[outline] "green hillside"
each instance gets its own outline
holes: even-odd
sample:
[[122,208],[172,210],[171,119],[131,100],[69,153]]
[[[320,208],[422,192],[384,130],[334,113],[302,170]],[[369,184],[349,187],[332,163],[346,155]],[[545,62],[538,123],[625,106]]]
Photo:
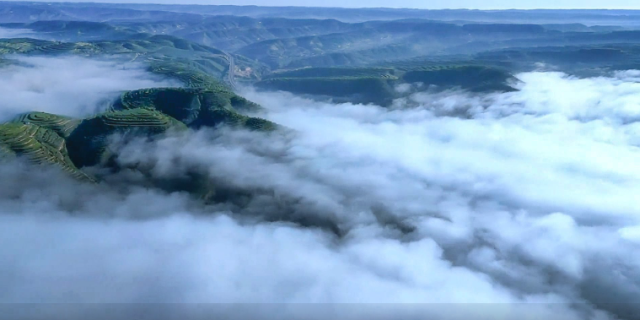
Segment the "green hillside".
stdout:
[[[151,138],[172,131],[183,131],[189,128],[212,127],[223,125],[261,131],[272,131],[279,127],[270,121],[248,116],[242,113],[260,110],[260,106],[227,90],[217,90],[202,88],[155,88],[125,92],[112,105],[112,110],[87,119],[77,119],[40,112],[25,113],[4,124],[0,124],[0,158],[4,161],[20,156],[36,165],[52,165],[60,168],[79,180],[95,182],[97,180],[83,172],[81,168],[95,166],[106,166],[116,169],[110,144],[113,137],[126,140],[134,138],[145,137]],[[171,181],[163,181],[166,187],[182,189],[194,186],[188,183],[181,187]],[[210,194],[210,189],[198,185],[198,194]],[[202,178],[193,176],[194,181]]]
[[61,169],[77,179],[85,181],[94,181],[93,179],[78,169],[70,158],[67,149],[66,141],[54,131],[33,124],[15,123],[7,123],[0,125],[0,151],[4,158],[8,156],[15,155],[23,157],[34,164],[43,165],[53,165]]
[[514,81],[515,79],[511,74],[502,69],[484,66],[441,66],[409,71],[404,74],[403,80],[410,83],[422,83],[443,88],[458,87],[472,91],[480,92],[493,91],[513,91],[514,89],[508,85],[509,81]]
[[373,103],[381,105],[387,105],[402,95],[394,89],[397,85],[405,83],[420,83],[433,88],[442,90],[458,88],[478,92],[490,92],[494,91],[503,92],[515,90],[509,84],[516,79],[505,69],[491,66],[463,64],[457,65],[451,65],[443,63],[429,66],[416,65],[401,67],[396,66],[359,68],[305,68],[273,73],[255,85],[260,88],[271,90],[280,90],[300,94],[332,98],[342,101],[348,101],[358,103]]
[[[18,54],[44,56],[73,55],[88,57],[116,59],[122,62],[138,62],[148,65],[150,71],[176,79],[191,87],[221,87],[228,80],[230,71],[235,78],[251,80],[259,78],[265,70],[265,66],[246,58],[228,54],[216,49],[181,39],[167,36],[136,35],[136,39],[105,41],[71,42],[50,41],[29,39],[0,39],[0,55]],[[230,70],[230,56],[234,61],[235,70]],[[235,72],[238,70],[251,70],[247,72]]]
[[106,164],[111,156],[111,152],[108,148],[110,136],[115,135],[130,137],[150,136],[166,132],[171,129],[179,130],[186,129],[185,125],[174,119],[157,111],[141,108],[128,110],[114,111],[105,113],[90,119],[83,120],[67,139],[68,143],[70,156],[75,165],[79,167],[92,166],[100,164]]
[[311,77],[307,78],[273,78],[262,81],[256,85],[260,88],[274,90],[281,90],[299,94],[323,96],[331,98],[343,98],[344,101],[350,101],[358,103],[373,103],[384,104],[389,103],[394,94],[392,84],[388,79],[371,77],[346,77],[342,78],[324,77]]
[[150,89],[125,92],[113,106],[117,109],[126,110],[140,108],[149,108],[157,110],[173,117],[193,128],[198,128],[204,126],[212,127],[223,124],[246,126],[253,129],[268,130],[274,129],[275,125],[263,119],[251,118],[241,113],[260,111],[261,107],[254,103],[227,90],[215,90],[199,88],[163,88],[161,89]]
[[64,138],[68,138],[69,136],[77,127],[82,122],[81,120],[42,112],[30,112],[18,116],[11,122],[36,125],[53,131]]

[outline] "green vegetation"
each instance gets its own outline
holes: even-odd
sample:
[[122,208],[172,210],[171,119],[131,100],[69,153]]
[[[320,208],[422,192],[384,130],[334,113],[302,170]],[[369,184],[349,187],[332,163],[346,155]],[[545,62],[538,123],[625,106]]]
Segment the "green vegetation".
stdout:
[[0,161],[5,161],[12,160],[14,159],[16,155],[14,151],[8,146],[3,144],[0,144]]
[[453,87],[458,87],[472,91],[480,92],[491,91],[511,91],[516,90],[506,84],[511,80],[516,80],[507,71],[496,68],[481,66],[454,66],[452,67],[434,67],[422,70],[416,70],[407,72],[402,78],[407,82],[413,83],[420,82],[429,85],[433,85],[446,88]]
[[324,96],[360,103],[370,103],[385,104],[390,103],[395,96],[393,85],[399,79],[394,69],[386,68],[303,68],[294,70],[273,73],[256,85],[261,88],[273,90],[282,90],[300,94]]
[[362,78],[366,77],[370,78],[374,78],[397,79],[396,75],[396,70],[392,68],[378,68],[374,67],[370,68],[328,68],[319,67],[315,68],[305,68],[276,72],[265,77],[265,79],[276,78]]
[[[188,62],[165,60],[150,61],[150,64],[149,70],[154,73],[167,76],[178,80],[183,83],[188,87],[195,88],[203,88],[220,89],[224,86],[220,83],[219,78],[224,70],[224,67],[214,63],[210,63],[215,69],[216,72],[211,72],[201,71],[196,62]],[[211,74],[217,74],[219,77],[210,76]]]
[[[189,87],[200,87],[216,89],[225,88],[224,82],[227,80],[230,66],[229,55],[219,50],[194,43],[182,39],[166,36],[136,35],[135,38],[126,40],[66,42],[28,39],[0,39],[0,55],[13,54],[38,55],[76,55],[86,57],[106,57],[124,62],[138,62],[148,65],[151,72],[170,77],[180,81]],[[239,77],[249,79],[256,79],[264,69],[260,64],[243,57],[235,56],[235,66],[241,70],[251,70],[240,73]]]
[[7,54],[26,53],[33,52],[39,48],[53,44],[50,41],[20,38],[18,39],[0,39],[0,54]]
[[163,133],[171,129],[179,130],[187,128],[184,124],[158,111],[142,108],[108,112],[90,119],[83,120],[68,138],[68,144],[71,158],[78,167],[92,166],[100,164],[105,164],[109,161],[112,154],[108,148],[109,142],[109,138],[113,135],[119,135],[127,137],[140,137],[151,136]]
[[137,138],[152,138],[170,131],[179,131],[206,126],[211,127],[222,125],[241,127],[258,131],[271,131],[279,128],[276,124],[263,119],[250,117],[239,112],[259,111],[260,106],[224,89],[217,90],[201,88],[156,88],[126,92],[112,105],[111,110],[88,119],[81,120],[42,112],[31,112],[20,115],[8,123],[0,124],[0,159],[5,160],[21,156],[36,164],[47,164],[57,166],[82,181],[97,181],[83,172],[79,168],[94,166],[116,166],[110,146],[113,136],[126,140]]
[[151,108],[167,114],[192,127],[196,128],[204,126],[213,127],[221,124],[240,125],[255,128],[257,123],[262,123],[259,129],[275,128],[275,125],[265,120],[244,116],[241,112],[254,112],[260,110],[260,106],[226,90],[215,90],[200,88],[163,88],[161,89],[149,89],[132,91],[124,93],[118,101],[114,104],[114,108],[119,109]]
[[53,131],[33,124],[15,123],[0,124],[0,146],[1,153],[5,156],[13,154],[19,155],[24,157],[32,163],[42,165],[53,165],[57,166],[77,179],[85,181],[95,181],[77,168],[69,157],[65,140]]
[[81,122],[81,120],[47,113],[41,112],[30,112],[18,116],[11,122],[27,124],[33,124],[54,131],[63,138],[67,138]]
[[315,77],[313,78],[273,78],[265,80],[257,84],[261,88],[273,90],[281,90],[299,94],[323,96],[334,98],[343,98],[344,101],[350,101],[358,103],[375,103],[383,105],[389,103],[391,99],[395,97],[392,82],[385,78],[363,77],[359,78],[355,77],[327,78]]
[[421,83],[441,89],[460,88],[476,92],[507,91],[515,90],[509,86],[509,82],[516,80],[509,72],[501,68],[488,66],[463,64],[457,65],[444,64],[440,63],[427,66],[406,64],[402,67],[337,68],[306,68],[273,73],[257,84],[259,88],[288,91],[293,93],[336,98],[358,103],[373,103],[383,105],[389,105],[393,99],[398,97],[402,94],[395,91],[394,87],[399,84],[406,83]]

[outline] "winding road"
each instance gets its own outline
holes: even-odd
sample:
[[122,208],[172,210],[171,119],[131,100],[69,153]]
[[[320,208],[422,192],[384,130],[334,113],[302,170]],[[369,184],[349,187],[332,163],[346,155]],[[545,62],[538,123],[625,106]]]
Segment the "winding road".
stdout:
[[233,90],[237,90],[237,84],[235,78],[235,60],[231,54],[227,53],[225,53],[226,56],[229,62],[229,66],[228,71],[226,76],[226,80],[227,82]]

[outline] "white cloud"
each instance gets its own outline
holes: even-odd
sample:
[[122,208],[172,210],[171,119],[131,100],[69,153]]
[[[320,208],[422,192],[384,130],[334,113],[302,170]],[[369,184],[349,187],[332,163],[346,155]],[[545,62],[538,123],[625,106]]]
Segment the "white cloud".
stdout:
[[0,27],[0,39],[23,38],[42,39],[42,37],[35,32],[30,29],[18,28],[6,28]]
[[15,57],[19,64],[5,67],[0,69],[0,94],[3,98],[0,102],[0,120],[7,120],[21,113],[33,111],[40,111],[76,117],[86,117],[101,110],[106,102],[110,102],[123,91],[143,88],[163,86],[177,86],[178,82],[165,80],[146,71],[143,65],[130,63],[124,64],[112,61],[102,61],[70,56],[64,57]]
[[[297,132],[264,134],[229,130],[205,130],[120,146],[119,162],[150,167],[155,177],[171,177],[187,171],[200,171],[227,187],[253,191],[253,198],[209,206],[200,205],[182,194],[170,194],[129,185],[78,187],[62,179],[54,186],[39,186],[41,177],[19,173],[15,168],[4,169],[5,182],[0,190],[0,244],[0,257],[13,257],[0,265],[1,301],[160,302],[408,302],[424,304],[402,308],[408,318],[440,317],[447,319],[477,318],[496,319],[605,319],[638,314],[634,302],[640,292],[640,260],[631,254],[639,249],[637,237],[640,213],[634,198],[640,191],[640,154],[634,113],[640,89],[633,81],[633,71],[608,77],[579,79],[556,73],[521,74],[521,92],[483,95],[454,92],[442,94],[419,93],[396,105],[417,107],[389,109],[351,104],[328,105],[281,93],[245,93],[268,109],[267,117]],[[360,316],[364,312],[382,319],[401,312],[394,306],[382,313],[374,306],[346,305],[342,310],[314,310],[293,307],[267,311],[299,318],[302,312],[319,319],[331,312]],[[301,227],[291,222],[339,229],[340,238],[324,228]],[[21,279],[35,279],[28,286]]]

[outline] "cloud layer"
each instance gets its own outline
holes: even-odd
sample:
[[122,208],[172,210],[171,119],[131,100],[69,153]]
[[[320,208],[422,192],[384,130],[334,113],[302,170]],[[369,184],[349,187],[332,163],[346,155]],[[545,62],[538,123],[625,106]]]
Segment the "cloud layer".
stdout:
[[86,117],[101,110],[107,102],[111,102],[122,91],[153,87],[172,86],[177,86],[178,82],[165,80],[146,71],[143,65],[110,61],[103,61],[71,56],[62,57],[18,57],[14,58],[18,63],[0,69],[0,94],[3,98],[0,102],[0,121],[5,121],[18,114],[31,111],[40,111],[76,117]]
[[[395,103],[395,108],[314,102],[283,93],[246,92],[247,97],[268,108],[267,117],[296,131],[269,135],[226,129],[188,132],[154,141],[138,140],[118,147],[120,164],[143,167],[160,180],[196,171],[229,190],[250,190],[250,194],[207,206],[181,193],[169,193],[136,185],[136,176],[116,176],[112,185],[82,186],[54,173],[13,164],[0,167],[3,178],[0,196],[0,302],[97,302],[258,303],[293,302],[299,305],[265,305],[242,308],[219,306],[214,310],[178,305],[162,307],[164,317],[184,313],[196,316],[213,312],[241,316],[253,311],[265,317],[324,319],[328,317],[385,319],[401,315],[408,319],[599,319],[630,318],[639,311],[634,303],[640,292],[640,260],[633,255],[640,247],[640,212],[634,199],[640,192],[640,130],[636,122],[640,90],[635,70],[598,78],[578,79],[559,73],[521,73],[520,92],[482,95],[461,92],[419,93]],[[318,308],[304,303],[355,303]],[[367,303],[415,303],[410,305],[363,306]]]
[[35,32],[34,32],[30,29],[18,28],[20,29],[12,28],[6,28],[0,27],[0,39],[21,38],[28,38],[39,39],[43,38]]

